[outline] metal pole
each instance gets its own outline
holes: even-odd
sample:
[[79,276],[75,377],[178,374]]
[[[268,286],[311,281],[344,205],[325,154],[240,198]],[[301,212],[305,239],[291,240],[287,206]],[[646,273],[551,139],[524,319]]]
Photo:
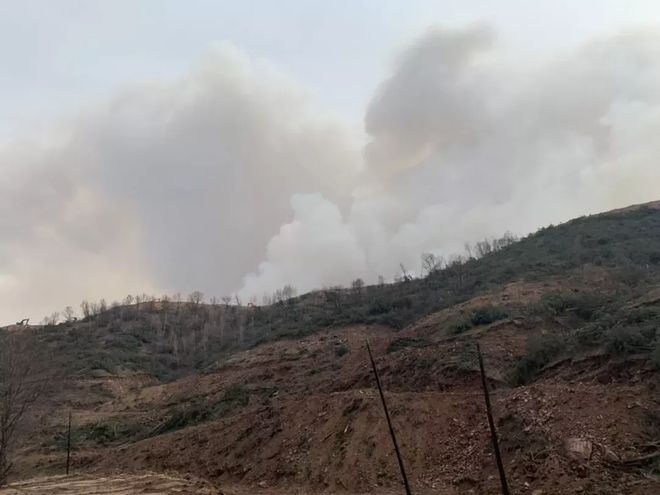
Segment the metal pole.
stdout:
[[368,342],[366,340],[366,345],[374,375],[386,418],[396,455],[399,466],[405,489],[407,495],[411,495],[411,492],[403,461],[388,410],[375,362]]
[[71,438],[71,428],[72,416],[71,412],[69,412],[68,419],[68,423],[67,444],[67,448],[66,471],[66,475],[69,475],[70,467],[70,460]]
[[480,368],[482,385],[485,399],[487,414],[491,436],[501,483],[503,495],[509,495],[508,485],[499,447],[499,445],[497,433],[493,418],[489,392],[482,356],[479,343],[476,344]]

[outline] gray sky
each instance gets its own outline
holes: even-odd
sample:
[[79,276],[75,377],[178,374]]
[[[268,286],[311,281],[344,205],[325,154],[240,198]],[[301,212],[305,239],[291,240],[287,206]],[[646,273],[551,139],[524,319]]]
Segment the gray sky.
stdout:
[[184,72],[215,44],[229,40],[249,56],[265,60],[301,82],[334,110],[359,121],[373,89],[389,71],[397,51],[429,25],[458,26],[483,21],[496,27],[505,53],[513,63],[533,62],[596,36],[631,26],[660,24],[660,4],[654,1],[616,0],[545,1],[513,0],[418,0],[414,1],[362,0],[331,2],[320,0],[283,0],[279,1],[167,0],[0,0],[0,58],[5,66],[0,77],[0,133],[4,137],[27,131],[34,125],[88,105],[122,85],[144,80],[176,77]]
[[512,230],[522,235],[548,223],[660,196],[656,138],[660,125],[660,5],[654,1],[322,1],[72,1],[0,1],[0,296],[0,322],[44,315],[87,298],[121,299],[128,293],[202,290],[209,296],[237,292],[249,299],[292,282],[301,290],[394,274],[401,261],[414,268],[424,250],[450,255],[467,241]]

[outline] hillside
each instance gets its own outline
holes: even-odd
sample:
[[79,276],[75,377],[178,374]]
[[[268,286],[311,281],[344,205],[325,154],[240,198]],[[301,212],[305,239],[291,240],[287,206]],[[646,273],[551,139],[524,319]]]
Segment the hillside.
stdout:
[[114,308],[77,322],[17,331],[35,337],[57,379],[33,413],[39,419],[21,445],[15,472],[18,478],[62,473],[66,414],[73,410],[74,470],[78,473],[174,472],[205,480],[227,493],[401,493],[397,468],[364,346],[367,338],[374,350],[415,494],[498,493],[498,481],[489,440],[474,344],[479,341],[484,353],[506,468],[513,493],[549,493],[655,494],[660,491],[660,307],[660,202],[583,218],[548,228],[477,258],[459,261],[420,279],[354,289],[319,291],[263,307],[152,302]]

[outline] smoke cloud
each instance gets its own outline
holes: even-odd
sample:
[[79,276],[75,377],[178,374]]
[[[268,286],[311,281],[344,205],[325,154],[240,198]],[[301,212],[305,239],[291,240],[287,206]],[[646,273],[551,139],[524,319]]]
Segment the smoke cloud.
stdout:
[[[345,238],[344,250],[335,245],[332,256],[326,254],[317,260],[340,268],[328,275],[304,263],[288,262],[282,252],[270,255],[257,274],[247,278],[246,291],[298,282],[305,291],[344,277],[347,271],[373,282],[380,273],[390,279],[399,269],[399,263],[418,272],[420,252],[432,252],[447,256],[461,251],[464,243],[510,231],[521,234],[577,216],[659,198],[660,168],[656,162],[660,145],[654,137],[660,130],[660,32],[632,31],[592,42],[526,73],[519,67],[514,74],[498,61],[495,33],[487,25],[458,30],[431,29],[404,52],[391,76],[383,82],[367,108],[365,122],[369,140],[364,152],[366,170],[355,185],[353,201],[341,224],[335,220],[327,225]],[[270,242],[277,243],[290,227],[302,237],[317,219],[298,217]],[[311,249],[300,258],[313,260],[315,247],[296,237],[296,244]],[[317,196],[308,200],[320,208],[330,208],[327,200]],[[361,257],[356,254],[355,245],[360,246]]]
[[448,255],[462,250],[463,243],[509,231],[521,234],[583,214],[658,199],[660,178],[660,53],[660,32],[635,30],[600,39],[531,68],[506,66],[498,52],[496,33],[487,26],[474,26],[459,30],[430,29],[401,53],[390,74],[377,89],[365,112],[366,146],[352,127],[318,105],[303,87],[270,67],[249,59],[231,45],[219,48],[178,81],[145,84],[124,89],[108,101],[53,129],[49,135],[5,145],[0,151],[3,173],[0,179],[0,319],[9,321],[27,316],[35,317],[85,298],[119,298],[128,293],[201,290],[209,295],[239,294],[251,298],[292,283],[301,292],[328,285],[345,284],[358,276],[371,283],[380,275],[391,278],[402,264],[417,271],[422,251]]

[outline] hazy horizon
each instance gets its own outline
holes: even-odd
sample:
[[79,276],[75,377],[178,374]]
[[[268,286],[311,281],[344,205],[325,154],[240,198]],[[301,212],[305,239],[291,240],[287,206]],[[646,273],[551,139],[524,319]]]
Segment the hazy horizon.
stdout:
[[653,2],[585,1],[576,6],[560,3],[498,2],[497,8],[483,2],[277,2],[132,2],[28,1],[18,4],[0,0],[0,52],[6,68],[0,76],[0,220],[0,324],[41,317],[84,300],[121,300],[128,294],[202,291],[210,298],[238,293],[246,300],[291,284],[301,292],[362,278],[368,283],[398,274],[400,262],[414,271],[424,251],[446,256],[462,251],[464,243],[509,232],[520,235],[582,215],[660,199],[660,142],[660,4]]

